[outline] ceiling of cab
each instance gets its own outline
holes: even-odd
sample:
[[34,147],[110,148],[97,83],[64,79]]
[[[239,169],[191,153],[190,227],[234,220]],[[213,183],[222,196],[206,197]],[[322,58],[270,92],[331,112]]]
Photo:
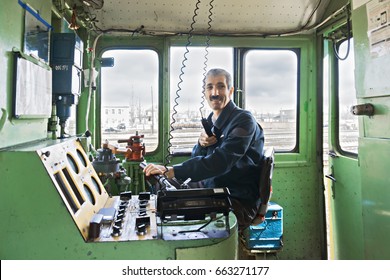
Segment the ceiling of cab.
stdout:
[[168,34],[187,33],[192,29],[193,34],[207,34],[208,30],[213,34],[225,35],[242,34],[251,34],[260,35],[293,33],[309,29],[320,22],[330,0],[247,0],[243,1],[231,0],[156,0],[150,1],[144,0],[52,0],[59,12],[76,10],[77,20],[85,25],[98,31],[121,30],[138,31],[145,34]]

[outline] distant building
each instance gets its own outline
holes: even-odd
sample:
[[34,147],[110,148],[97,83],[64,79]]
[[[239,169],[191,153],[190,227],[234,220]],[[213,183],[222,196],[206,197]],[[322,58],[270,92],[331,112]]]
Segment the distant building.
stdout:
[[158,112],[156,106],[153,111],[152,108],[144,109],[140,107],[135,108],[134,106],[104,106],[102,112],[102,123],[103,129],[115,128],[116,129],[128,129],[133,128],[137,129],[154,130],[157,128]]
[[129,119],[130,121],[130,107],[128,106],[104,106],[102,113],[102,122],[103,128],[116,128],[120,125],[123,124],[127,127],[131,126],[130,125]]
[[279,111],[279,115],[275,116],[273,119],[274,122],[284,122],[282,123],[289,122],[296,122],[296,114],[294,109],[289,109],[291,110],[281,110]]
[[280,110],[279,113],[264,113],[252,112],[258,122],[270,123],[275,122],[285,123],[288,122],[296,122],[296,110],[292,109],[288,109],[290,110]]

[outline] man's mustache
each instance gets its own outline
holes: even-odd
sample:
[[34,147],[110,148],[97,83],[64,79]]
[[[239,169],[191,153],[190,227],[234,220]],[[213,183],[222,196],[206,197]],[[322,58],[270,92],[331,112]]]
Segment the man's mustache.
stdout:
[[217,100],[219,101],[223,99],[222,98],[221,96],[210,96],[209,100],[210,98],[210,101]]

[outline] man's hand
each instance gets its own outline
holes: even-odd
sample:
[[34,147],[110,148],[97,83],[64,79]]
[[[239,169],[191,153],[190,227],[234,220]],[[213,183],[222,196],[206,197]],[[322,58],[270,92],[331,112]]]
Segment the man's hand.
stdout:
[[202,131],[198,140],[199,144],[203,147],[207,147],[215,144],[216,142],[217,144],[217,139],[215,135],[211,136],[209,136],[203,131]]
[[146,176],[157,175],[164,175],[169,179],[174,177],[174,172],[173,167],[169,167],[165,168],[165,166],[161,165],[153,164],[149,164],[144,168],[143,172],[144,172]]

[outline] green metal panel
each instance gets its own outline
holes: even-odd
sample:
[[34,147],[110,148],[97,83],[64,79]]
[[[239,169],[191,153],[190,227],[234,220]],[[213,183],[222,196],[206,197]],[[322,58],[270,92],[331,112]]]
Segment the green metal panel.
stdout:
[[[197,247],[177,247],[176,252],[176,260],[183,260],[200,259],[205,260],[209,259],[220,260],[226,259],[226,255],[232,255],[232,248],[238,248],[238,243],[237,238],[230,238],[226,241],[209,246]],[[212,257],[210,259],[210,251],[214,252]],[[214,253],[218,252],[218,254]]]
[[340,156],[331,160],[328,174],[332,174],[336,181],[335,183],[327,179],[327,188],[330,189],[328,193],[331,209],[330,221],[332,225],[330,233],[334,241],[332,245],[334,252],[333,258],[338,259],[363,259],[363,238],[361,214],[362,213],[361,198],[361,191],[360,176],[350,176],[359,172],[358,165],[358,161],[344,156]]
[[378,97],[367,98],[361,99],[361,103],[371,103],[374,107],[375,112],[374,116],[369,117],[365,116],[361,116],[361,121],[363,125],[364,132],[364,136],[368,138],[385,138],[390,139],[390,100],[388,96],[384,97],[380,96]]
[[[236,220],[232,213],[229,217],[231,229],[231,235],[227,238],[213,238],[193,240],[167,241],[159,239],[155,240],[116,242],[85,242],[69,212],[44,167],[40,157],[35,151],[60,142],[59,140],[48,140],[31,145],[0,151],[0,177],[2,181],[0,188],[0,213],[2,217],[0,229],[0,259],[7,259],[175,259],[179,256],[183,259],[189,258],[194,259],[235,259],[237,255],[237,243],[238,237]],[[186,254],[177,254],[177,248],[193,248]]]
[[[336,157],[329,157],[329,166],[326,174],[335,178],[337,182],[333,182],[329,179],[325,179],[325,183],[328,199],[330,209],[329,216],[330,252],[331,250],[330,258],[341,259],[363,259],[363,231],[361,217],[361,194],[360,169],[357,161],[354,157],[348,156],[343,156],[338,145],[337,139],[338,135],[337,118],[337,84],[335,76],[330,76],[330,89],[331,89],[328,126],[329,132],[328,131],[329,150],[336,153]],[[333,51],[328,51],[330,56]],[[336,63],[332,58],[331,63]]]
[[389,237],[390,229],[390,178],[389,174],[390,158],[390,139],[384,139],[364,138],[360,140],[359,154],[360,163],[362,170],[362,184],[364,187],[362,190],[362,198],[364,233],[365,259],[390,259],[390,241]]
[[323,202],[322,198],[323,194],[322,189],[315,177],[308,174],[316,174],[316,166],[278,168],[278,161],[276,161],[272,184],[273,188],[273,194],[271,200],[282,206],[283,204],[283,241],[284,245],[282,251],[277,254],[279,259],[322,259],[326,258],[326,245],[323,212]]
[[353,27],[356,49],[355,53],[356,63],[356,87],[360,104],[371,103],[375,106],[375,114],[371,117],[363,116],[359,117],[360,136],[359,141],[359,160],[361,176],[361,198],[364,233],[364,257],[367,259],[389,259],[390,255],[390,243],[388,237],[390,233],[389,221],[389,191],[390,181],[389,177],[390,149],[390,124],[389,119],[390,113],[388,109],[389,105],[390,83],[388,77],[390,61],[390,54],[386,53],[380,57],[376,57],[371,54],[369,39],[367,12],[367,4],[358,8],[353,11]]

